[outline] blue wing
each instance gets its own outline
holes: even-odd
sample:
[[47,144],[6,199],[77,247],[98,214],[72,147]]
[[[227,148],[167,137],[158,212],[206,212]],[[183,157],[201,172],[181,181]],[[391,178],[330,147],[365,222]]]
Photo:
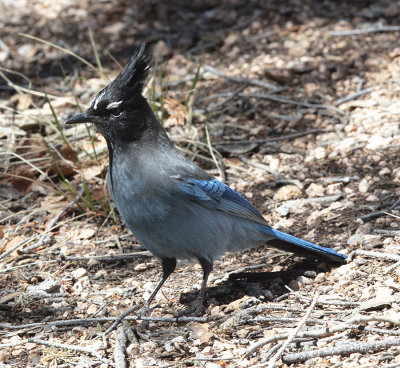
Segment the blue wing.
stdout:
[[311,255],[315,256],[317,254],[334,262],[338,262],[342,263],[346,261],[347,256],[337,252],[332,249],[320,246],[274,229],[268,226],[261,214],[242,196],[223,183],[214,178],[209,180],[190,179],[185,181],[180,178],[180,188],[189,198],[189,199],[209,208],[253,221],[258,224],[258,230],[268,236],[270,244],[275,247],[286,251],[298,253],[300,255]]
[[236,216],[248,219],[257,223],[264,225],[266,225],[266,222],[260,213],[245,198],[225,184],[214,178],[209,180],[190,179],[186,181],[182,181],[180,188],[190,199],[210,208]]

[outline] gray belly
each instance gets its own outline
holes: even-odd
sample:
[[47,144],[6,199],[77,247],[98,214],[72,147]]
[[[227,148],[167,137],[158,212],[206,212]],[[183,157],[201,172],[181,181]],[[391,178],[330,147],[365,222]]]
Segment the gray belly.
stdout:
[[124,221],[141,243],[156,256],[160,258],[171,257],[178,258],[192,258],[201,257],[212,261],[227,251],[252,247],[265,243],[265,236],[256,230],[257,225],[251,222],[207,208],[183,198],[174,198],[170,200],[166,198],[157,198],[156,194],[149,199],[139,195],[135,195],[131,198],[126,198],[121,191],[113,194],[113,198]]

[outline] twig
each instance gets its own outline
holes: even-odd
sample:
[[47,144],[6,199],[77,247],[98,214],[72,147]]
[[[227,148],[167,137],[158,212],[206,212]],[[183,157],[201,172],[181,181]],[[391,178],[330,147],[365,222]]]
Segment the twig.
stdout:
[[399,261],[394,264],[388,267],[384,270],[383,269],[383,274],[387,274],[391,272],[395,269],[400,266],[400,261]]
[[400,26],[387,26],[379,24],[372,26],[361,29],[357,29],[342,31],[331,31],[327,33],[331,36],[347,36],[364,34],[368,33],[383,32],[396,32],[400,31]]
[[[400,318],[394,316],[368,315],[369,316],[362,315],[358,315],[338,325],[321,329],[315,329],[302,332],[298,333],[298,337],[314,337],[312,338],[329,336],[335,333],[344,331],[351,328],[355,324],[360,324],[369,322],[374,321],[385,322],[397,325],[400,325]],[[247,357],[263,346],[270,343],[277,342],[284,339],[288,338],[289,334],[279,334],[277,335],[271,336],[263,339],[251,345],[247,350],[245,356]]]
[[223,174],[219,164],[214,153],[214,149],[210,140],[209,132],[207,124],[205,126],[206,139],[207,145],[208,148],[213,161],[218,171],[218,172],[221,179],[222,181],[225,175]]
[[285,216],[289,214],[292,210],[294,208],[298,206],[301,204],[320,203],[320,204],[327,203],[335,202],[342,197],[342,194],[338,194],[340,195],[324,196],[325,197],[309,198],[301,199],[289,200],[282,202],[282,204],[274,210],[281,216]]
[[377,89],[376,85],[359,91],[342,98],[338,99],[335,104],[337,106],[361,96],[369,93]]
[[137,252],[120,254],[109,256],[95,256],[77,257],[67,256],[63,254],[60,254],[60,259],[66,261],[83,261],[94,260],[106,262],[111,262],[115,261],[131,259],[131,258],[144,257],[151,256],[151,253],[148,251],[139,251]]
[[400,363],[392,363],[394,364],[389,364],[384,366],[384,368],[396,368],[400,367]]
[[118,236],[114,235],[116,236],[113,237],[121,254],[124,254],[124,251],[122,246],[119,240]]
[[400,336],[400,331],[398,330],[393,330],[378,328],[371,326],[366,326],[365,329],[367,331],[374,332],[376,333],[386,335],[384,334],[391,335],[395,335]]
[[117,333],[115,342],[114,353],[114,357],[115,367],[118,368],[126,368],[127,366],[126,353],[127,337],[124,330],[124,326],[120,325],[117,330]]
[[306,322],[315,306],[319,296],[319,292],[317,290],[315,294],[315,295],[306,313],[302,319],[300,321],[298,325],[289,335],[285,343],[283,343],[281,347],[275,355],[270,361],[268,367],[269,368],[274,368],[277,362],[280,358],[284,351],[293,340],[296,336],[297,334]]
[[347,176],[345,177],[332,177],[322,178],[322,181],[326,183],[332,183],[341,182],[348,183],[351,181],[355,180],[359,180],[359,177],[357,176]]
[[245,163],[245,164],[250,165],[258,169],[266,172],[270,174],[271,174],[277,178],[281,177],[281,175],[278,171],[271,169],[267,166],[263,164],[251,161],[244,157],[240,157],[240,160]]
[[0,261],[6,257],[11,253],[28,242],[30,242],[33,238],[34,240],[34,236],[32,236],[30,237],[25,239],[21,241],[14,246],[13,247],[2,254],[0,256]]
[[50,240],[51,232],[56,224],[64,214],[68,211],[70,207],[74,206],[82,196],[84,193],[84,189],[82,189],[76,196],[73,201],[72,201],[59,212],[57,214],[48,224],[44,232],[41,236],[37,242],[28,247],[23,250],[24,254],[30,252],[43,245],[48,243]]
[[219,103],[217,103],[207,108],[207,111],[210,113],[214,113],[220,109],[225,105],[226,105],[230,102],[235,100],[242,91],[243,93],[244,89],[246,89],[248,85],[245,84],[243,85],[235,91],[231,93],[230,94],[225,100]]
[[35,266],[42,266],[46,264],[55,263],[60,262],[57,260],[51,260],[49,261],[40,261],[40,263],[36,261],[34,262],[29,263],[16,266],[8,268],[6,268],[2,270],[0,270],[0,274],[10,272],[18,269],[30,267]]
[[345,344],[344,346],[324,348],[322,349],[299,353],[288,354],[282,358],[283,362],[287,364],[291,364],[304,361],[312,358],[319,357],[323,357],[335,355],[348,355],[354,353],[361,353],[361,354],[382,349],[400,345],[400,338],[391,338],[381,341],[376,341],[365,343],[349,344]]
[[[112,322],[116,321],[120,317],[100,317],[98,318],[88,318],[65,320],[41,323],[33,323],[21,325],[9,325],[5,323],[0,323],[0,329],[4,329],[17,330],[25,328],[31,328],[51,326],[57,327],[68,326],[79,326],[96,325],[102,322]],[[140,320],[158,322],[165,322],[169,323],[180,322],[198,322],[203,323],[207,321],[206,317],[160,317],[138,316],[128,316],[123,319],[133,321]]]
[[385,235],[391,236],[395,236],[400,235],[400,230],[393,230],[377,229],[373,229],[374,233]]
[[59,348],[59,349],[63,349],[88,353],[95,356],[99,359],[102,360],[101,356],[97,351],[93,349],[75,345],[65,344],[55,342],[51,342],[39,339],[34,338],[30,338],[29,341],[30,342],[42,345]]
[[117,318],[107,330],[102,334],[103,340],[104,343],[105,341],[105,337],[117,327],[120,322],[132,313],[138,309],[139,309],[140,305],[138,304],[130,308],[124,312],[119,316]]
[[400,256],[398,255],[387,253],[380,252],[368,251],[360,249],[350,252],[349,259],[351,259],[356,255],[360,255],[373,258],[377,258],[387,260],[398,262],[400,261]]
[[332,131],[330,131],[317,129],[310,129],[312,130],[302,132],[298,132],[277,137],[272,137],[263,139],[247,140],[224,141],[221,141],[213,142],[213,145],[224,145],[235,144],[233,145],[240,144],[264,143],[270,143],[278,141],[293,139],[309,135],[323,133],[327,133]]
[[204,65],[203,70],[204,72],[208,72],[222,77],[225,79],[229,80],[236,83],[243,83],[263,88],[269,89],[275,92],[279,92],[283,90],[283,88],[279,87],[267,82],[256,79],[251,79],[239,77],[230,76],[221,72],[214,68],[208,65]]
[[359,217],[362,221],[369,220],[367,219],[380,217],[384,215],[385,215],[384,211],[376,211],[360,216]]
[[281,342],[279,342],[268,351],[262,358],[263,362],[268,362],[268,361],[272,355],[276,353],[281,347],[283,343]]
[[264,99],[282,103],[285,104],[300,106],[310,108],[323,109],[327,110],[331,110],[341,115],[345,115],[345,112],[333,106],[325,104],[317,104],[300,101],[292,100],[284,97],[278,96],[271,94],[249,93],[245,94],[240,92],[239,96],[243,98],[249,98]]

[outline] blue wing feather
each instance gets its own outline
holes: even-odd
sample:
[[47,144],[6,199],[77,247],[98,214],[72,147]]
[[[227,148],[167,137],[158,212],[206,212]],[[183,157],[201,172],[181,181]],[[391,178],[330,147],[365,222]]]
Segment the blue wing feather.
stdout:
[[209,180],[201,180],[192,178],[186,181],[183,181],[180,187],[182,191],[188,195],[190,199],[196,201],[205,206],[236,216],[248,219],[260,224],[266,225],[265,220],[255,207],[250,204],[245,198],[222,182],[214,178]]

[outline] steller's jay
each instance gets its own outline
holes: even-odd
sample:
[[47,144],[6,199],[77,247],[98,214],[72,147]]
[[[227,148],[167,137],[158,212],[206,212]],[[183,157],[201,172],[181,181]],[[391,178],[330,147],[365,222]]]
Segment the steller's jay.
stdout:
[[295,254],[320,258],[333,262],[345,263],[347,257],[329,248],[323,247],[271,228],[260,214],[246,199],[223,183],[214,178],[179,153],[169,139],[146,100],[142,95],[142,88],[149,65],[150,57],[144,53],[145,46],[143,42],[135,51],[128,64],[116,78],[95,97],[88,110],[67,120],[65,124],[93,123],[105,138],[108,146],[109,156],[109,170],[108,183],[111,195],[123,219],[138,240],[162,262],[163,276],[144,305],[144,309],[148,308],[155,295],[175,268],[177,259],[198,259],[203,271],[203,279],[200,291],[191,313],[200,314],[203,310],[203,300],[207,279],[213,267],[213,261],[227,251],[244,249],[266,244]]

